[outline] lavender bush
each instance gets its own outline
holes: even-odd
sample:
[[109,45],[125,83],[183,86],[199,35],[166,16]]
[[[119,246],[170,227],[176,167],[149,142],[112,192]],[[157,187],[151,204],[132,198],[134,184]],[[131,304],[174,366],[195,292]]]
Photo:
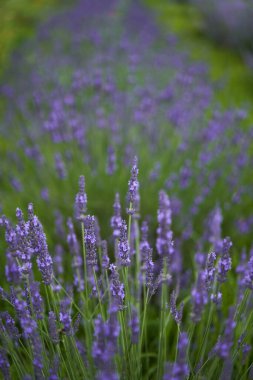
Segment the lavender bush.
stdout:
[[[2,212],[9,213],[14,202],[23,207],[32,199],[43,199],[42,221],[52,232],[48,238],[55,243],[60,228],[60,218],[66,224],[66,215],[70,215],[72,185],[80,171],[79,167],[83,164],[89,189],[104,195],[90,200],[91,209],[100,217],[110,219],[110,208],[103,206],[113,202],[112,186],[118,191],[124,191],[129,166],[136,153],[140,159],[143,187],[150,191],[142,191],[142,206],[146,214],[154,215],[154,205],[149,198],[161,188],[172,192],[171,206],[174,212],[175,232],[183,231],[186,240],[192,237],[192,229],[200,237],[204,234],[205,226],[199,220],[207,220],[218,203],[223,210],[225,234],[230,234],[235,228],[238,232],[236,241],[241,240],[249,247],[251,243],[250,232],[253,222],[251,207],[251,196],[252,176],[246,173],[252,162],[252,130],[247,109],[222,109],[215,97],[216,90],[221,84],[211,82],[206,65],[191,60],[187,51],[174,36],[162,33],[144,8],[137,4],[121,5],[109,0],[104,4],[98,1],[83,0],[76,7],[53,17],[40,27],[37,37],[13,57],[19,64],[10,68],[0,92],[5,96],[5,116],[0,126],[1,134],[1,155],[3,163],[0,175],[6,185],[0,188]],[[151,229],[156,228],[151,220]]]
[[[127,379],[154,378],[159,379],[222,378],[229,362],[230,378],[247,378],[251,367],[252,313],[252,257],[245,258],[233,265],[237,275],[231,275],[233,250],[231,239],[221,237],[220,220],[216,219],[216,236],[211,235],[212,241],[206,237],[207,250],[203,254],[202,265],[198,264],[188,273],[187,262],[180,266],[174,264],[182,261],[183,251],[174,248],[171,224],[171,206],[168,195],[162,190],[159,195],[158,224],[155,247],[152,251],[148,230],[148,224],[144,221],[141,228],[133,205],[137,201],[139,184],[137,161],[134,161],[129,182],[129,207],[126,213],[120,211],[120,201],[117,193],[111,223],[113,239],[101,240],[98,231],[98,220],[87,213],[87,199],[83,176],[79,177],[79,191],[76,196],[75,207],[79,211],[74,226],[72,220],[68,222],[69,233],[66,237],[68,245],[59,252],[63,260],[66,255],[73,266],[59,268],[59,253],[49,253],[43,227],[34,213],[32,203],[28,207],[28,220],[18,208],[15,226],[3,215],[0,224],[4,228],[6,245],[5,286],[1,290],[1,335],[0,367],[4,378],[68,379]],[[120,232],[115,234],[115,217],[120,221]],[[231,284],[238,284],[231,294]],[[124,216],[129,220],[126,224]]]
[[[20,65],[8,69],[1,91],[5,113],[0,125],[1,185],[0,189],[2,212],[1,223],[0,260],[0,367],[4,379],[202,379],[246,379],[250,377],[252,358],[252,297],[253,265],[251,230],[253,224],[252,203],[252,130],[247,109],[223,109],[216,99],[215,92],[223,84],[211,82],[207,65],[191,60],[186,49],[174,35],[165,35],[157,26],[150,15],[138,2],[83,0],[71,8],[56,15],[40,26],[37,36],[13,56]],[[14,217],[13,204],[19,205]]]

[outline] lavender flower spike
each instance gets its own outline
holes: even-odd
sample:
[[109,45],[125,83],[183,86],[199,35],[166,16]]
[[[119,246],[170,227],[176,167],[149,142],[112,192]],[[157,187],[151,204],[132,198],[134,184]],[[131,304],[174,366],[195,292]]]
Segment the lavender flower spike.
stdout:
[[53,262],[48,250],[47,240],[42,226],[37,217],[37,216],[33,215],[33,207],[30,203],[28,208],[29,220],[28,224],[29,232],[29,246],[33,254],[37,255],[37,264],[40,271],[42,275],[42,280],[45,285],[50,285],[52,281],[53,271]]
[[234,320],[234,312],[233,308],[230,308],[228,319],[227,319],[224,333],[222,337],[220,337],[214,349],[214,351],[220,358],[225,359],[229,357],[230,356],[230,352],[233,345],[233,335],[236,324]]
[[127,236],[127,226],[125,221],[123,220],[122,219],[122,224],[120,230],[120,236],[118,244],[118,255],[120,263],[123,266],[128,266],[130,265],[130,261],[129,250],[130,250]]
[[223,240],[222,251],[221,257],[218,263],[218,281],[221,283],[225,282],[227,279],[227,274],[230,269],[231,269],[232,265],[231,257],[230,256],[230,252],[229,252],[232,245],[232,243],[229,237],[228,237]]
[[206,287],[208,291],[212,286],[214,281],[214,280],[216,268],[215,269],[215,264],[216,256],[215,252],[210,252],[208,255],[207,260],[205,274]]
[[131,171],[131,175],[130,179],[128,183],[128,199],[130,206],[128,210],[127,208],[127,213],[129,214],[133,214],[135,213],[135,209],[138,208],[139,199],[139,195],[138,190],[139,190],[138,173],[139,171],[137,166],[138,162],[137,157],[135,156],[133,164]]
[[86,249],[87,263],[88,267],[95,267],[97,264],[97,252],[96,245],[95,224],[95,220],[94,216],[87,215],[85,222],[85,241]]
[[117,310],[121,310],[124,308],[123,304],[125,296],[124,287],[123,283],[120,282],[119,277],[119,273],[118,273],[116,265],[112,264],[108,267],[111,272],[111,280],[110,289],[112,297],[112,301],[113,305]]

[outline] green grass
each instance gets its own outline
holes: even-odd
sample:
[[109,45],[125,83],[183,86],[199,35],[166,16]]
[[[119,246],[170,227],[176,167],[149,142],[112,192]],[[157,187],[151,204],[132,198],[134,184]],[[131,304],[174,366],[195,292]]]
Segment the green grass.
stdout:
[[33,35],[37,23],[47,15],[49,11],[55,8],[57,4],[59,5],[59,0],[0,0],[0,26],[1,24],[0,33],[0,76],[3,72],[4,68],[8,65],[10,58],[12,52],[18,44],[19,44],[25,39]]

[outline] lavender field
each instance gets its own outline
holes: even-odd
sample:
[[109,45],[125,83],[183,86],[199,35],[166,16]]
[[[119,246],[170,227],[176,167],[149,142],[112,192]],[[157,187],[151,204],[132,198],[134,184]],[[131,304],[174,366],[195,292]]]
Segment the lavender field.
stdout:
[[60,7],[37,26],[36,33],[13,52],[12,61],[5,69],[0,81],[0,209],[0,379],[35,379],[164,380],[203,379],[244,380],[253,378],[253,297],[253,248],[252,241],[253,219],[253,117],[250,98],[243,96],[238,107],[226,91],[226,103],[218,96],[228,84],[222,78],[214,81],[207,61],[193,59],[191,47],[170,30],[160,25],[153,11],[142,2],[113,0],[82,0]]

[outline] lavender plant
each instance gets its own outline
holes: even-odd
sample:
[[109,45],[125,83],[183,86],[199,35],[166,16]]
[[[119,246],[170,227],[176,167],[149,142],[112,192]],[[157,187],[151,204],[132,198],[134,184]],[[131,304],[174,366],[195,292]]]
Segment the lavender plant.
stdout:
[[[6,284],[1,290],[0,338],[1,342],[0,367],[4,378],[95,379],[173,379],[222,378],[229,357],[231,377],[246,378],[251,366],[252,314],[251,310],[252,298],[251,269],[238,271],[238,276],[231,274],[232,264],[230,250],[232,243],[228,237],[223,240],[222,249],[205,255],[206,267],[200,269],[194,286],[195,271],[193,270],[188,280],[184,279],[184,268],[175,273],[172,266],[177,251],[172,249],[172,215],[168,195],[162,190],[159,195],[158,223],[156,248],[152,250],[148,235],[147,221],[143,222],[140,233],[134,235],[135,249],[130,255],[129,249],[133,230],[129,229],[132,216],[130,212],[128,224],[122,219],[119,235],[114,236],[119,244],[111,244],[110,238],[100,242],[95,233],[95,217],[87,214],[87,197],[84,186],[84,177],[81,175],[75,203],[75,214],[79,210],[76,226],[68,219],[68,247],[64,253],[66,263],[72,260],[72,265],[65,268],[62,273],[53,272],[53,262],[58,259],[58,253],[50,254],[47,248],[46,237],[38,218],[29,203],[27,221],[19,208],[16,213],[17,224],[13,225],[4,215],[1,219],[1,226],[5,230],[6,250]],[[229,296],[231,285],[237,281],[239,276],[244,277],[240,281],[240,291]],[[138,172],[136,160],[133,165],[129,188],[132,189],[133,174]],[[223,295],[219,302],[214,302],[214,298],[221,290]],[[136,257],[140,257],[143,266],[136,266]],[[119,194],[116,198],[116,215],[119,209]],[[243,362],[237,362],[240,357],[244,357]],[[67,276],[71,270],[72,280]],[[208,237],[206,243],[210,245]]]
[[[253,256],[251,251],[252,203],[252,178],[250,170],[252,159],[252,131],[249,126],[250,120],[245,110],[222,110],[215,97],[216,85],[210,79],[207,67],[199,62],[193,62],[174,36],[163,34],[143,7],[136,2],[118,3],[114,1],[82,0],[76,5],[41,26],[34,41],[30,41],[21,54],[16,52],[20,64],[0,88],[5,100],[5,118],[0,126],[2,165],[0,175],[4,180],[0,190],[3,213],[0,222],[3,231],[0,242],[1,255],[0,320],[0,367],[3,378],[26,379],[208,379],[229,378],[248,379],[252,364],[252,306]],[[85,175],[80,177],[76,197],[73,190],[81,168]],[[16,210],[16,223],[11,215],[15,202],[21,207]],[[34,199],[39,217],[35,214],[30,199]],[[28,205],[27,216],[22,211],[24,205]]]

